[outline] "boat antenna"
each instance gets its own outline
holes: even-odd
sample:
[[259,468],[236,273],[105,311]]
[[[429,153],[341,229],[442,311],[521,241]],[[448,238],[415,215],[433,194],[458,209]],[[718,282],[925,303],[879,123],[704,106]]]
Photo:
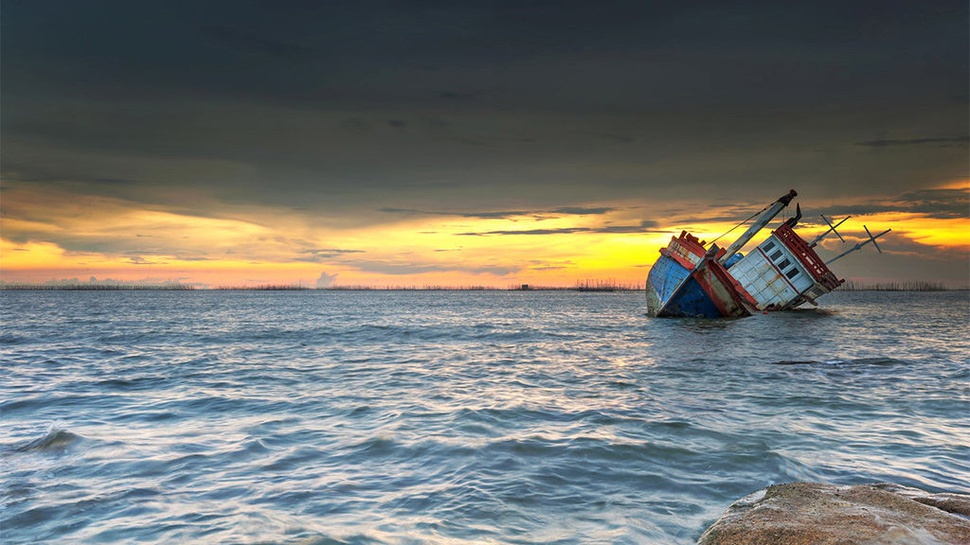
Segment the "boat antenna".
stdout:
[[882,253],[881,249],[876,242],[876,239],[892,231],[888,229],[876,235],[873,235],[864,224],[864,228],[869,238],[863,242],[857,244],[852,248],[846,251],[825,263],[827,265],[828,265],[849,254],[860,249],[867,244],[871,242],[881,254]]
[[836,229],[840,225],[852,216],[848,216],[840,221],[834,225],[822,213],[821,215],[822,219],[829,225],[829,229],[823,233],[817,236],[809,245],[810,247],[814,247],[826,236],[831,232],[835,233],[844,244],[845,240],[841,235]]
[[795,226],[802,217],[802,213],[800,209],[800,204],[796,203],[796,215],[792,217],[787,219],[784,223],[786,225],[790,228],[794,228]]

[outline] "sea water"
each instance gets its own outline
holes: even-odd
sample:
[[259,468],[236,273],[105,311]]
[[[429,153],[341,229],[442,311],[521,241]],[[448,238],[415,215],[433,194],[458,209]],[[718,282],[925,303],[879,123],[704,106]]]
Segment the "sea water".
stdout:
[[936,491],[970,492],[970,297],[967,292],[927,293],[847,292],[827,295],[819,309],[759,315],[735,321],[648,318],[642,292],[590,293],[567,291],[0,291],[0,541],[8,545],[24,543],[579,544],[692,544],[732,501],[775,482],[810,481],[845,484],[889,481]]

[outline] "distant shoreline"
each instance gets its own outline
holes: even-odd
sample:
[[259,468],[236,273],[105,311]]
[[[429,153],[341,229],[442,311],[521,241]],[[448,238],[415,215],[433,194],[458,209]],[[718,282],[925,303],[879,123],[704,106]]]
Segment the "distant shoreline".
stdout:
[[967,291],[970,287],[956,288],[947,288],[944,284],[939,282],[919,281],[876,283],[867,284],[848,280],[836,290],[841,291],[910,291],[923,292],[946,291]]

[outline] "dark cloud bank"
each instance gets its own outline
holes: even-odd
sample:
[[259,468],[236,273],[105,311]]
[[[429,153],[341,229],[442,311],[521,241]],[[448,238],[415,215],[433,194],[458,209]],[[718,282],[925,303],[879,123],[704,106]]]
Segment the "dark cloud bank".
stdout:
[[[965,1],[780,3],[774,2],[475,2],[122,2],[6,2],[2,9],[2,165],[5,184],[53,187],[71,195],[110,195],[133,203],[210,217],[230,217],[242,206],[276,206],[315,221],[352,225],[392,221],[401,214],[451,214],[484,219],[526,214],[603,215],[610,207],[587,204],[633,200],[655,204],[670,200],[761,202],[790,187],[815,200],[893,196],[967,176],[968,92],[968,6]],[[962,213],[951,196],[917,194],[884,206],[951,217]],[[601,228],[605,232],[640,232],[656,225],[649,223]],[[539,235],[561,230],[471,232],[475,235]]]

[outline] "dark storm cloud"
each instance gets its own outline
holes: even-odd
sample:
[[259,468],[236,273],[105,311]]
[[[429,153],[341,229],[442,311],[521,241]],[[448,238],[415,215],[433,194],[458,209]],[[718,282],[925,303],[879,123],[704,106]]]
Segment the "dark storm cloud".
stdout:
[[877,202],[829,207],[822,211],[827,215],[843,216],[847,215],[860,216],[871,214],[896,212],[921,214],[929,218],[940,219],[950,219],[965,218],[970,216],[970,191],[963,189],[927,189],[904,193],[886,202]]
[[305,250],[301,252],[302,256],[295,259],[296,261],[313,262],[323,262],[347,255],[352,254],[367,253],[362,250],[328,248],[326,249],[321,249]]
[[629,135],[621,134],[612,134],[602,133],[596,135],[605,140],[614,142],[623,143],[628,143],[632,142],[637,139]]
[[519,271],[514,267],[490,266],[466,266],[458,263],[446,265],[416,261],[402,262],[383,260],[355,260],[341,263],[363,272],[384,274],[398,276],[404,276],[447,271],[455,271],[476,274],[486,274],[502,276]]
[[616,234],[631,233],[663,233],[668,231],[661,230],[657,230],[659,223],[655,221],[645,220],[638,225],[606,226],[594,229],[594,232],[601,233],[612,233]]
[[239,47],[268,55],[277,59],[292,60],[325,61],[329,58],[326,54],[313,48],[262,37],[247,32],[236,28],[220,26],[211,26],[202,28],[202,34],[220,40],[233,47]]
[[967,67],[962,38],[967,6],[961,1],[886,5],[863,2],[841,2],[783,5],[772,2],[662,4],[619,0],[594,3],[548,2],[489,2],[461,5],[448,2],[384,2],[320,3],[313,6],[244,2],[163,3],[75,2],[65,1],[12,3],[4,6],[3,32],[7,94],[22,95],[146,97],[182,95],[255,98],[283,103],[393,104],[412,107],[439,99],[484,99],[482,106],[585,109],[608,108],[623,111],[664,100],[757,104],[806,99],[829,102],[840,95],[868,92],[881,83],[895,82],[894,94],[921,88],[909,72],[885,73],[888,63],[908,71],[907,63],[919,61],[919,74],[954,84],[948,90],[967,88],[954,69]]
[[[112,193],[135,202],[191,208],[199,215],[218,215],[224,204],[301,206],[313,217],[345,217],[362,222],[385,220],[373,210],[422,210],[428,201],[486,218],[509,206],[548,211],[585,202],[694,196],[700,200],[725,191],[762,193],[783,180],[813,185],[819,195],[895,191],[965,174],[965,139],[937,136],[966,134],[968,94],[967,5],[964,1],[894,3],[856,2],[559,2],[295,2],[139,2],[41,0],[4,3],[0,34],[3,57],[2,101],[3,173],[5,180],[74,180],[76,195]],[[876,158],[872,150],[888,146],[901,153]],[[880,184],[857,181],[860,170]],[[96,180],[129,180],[112,186]]]
[[970,141],[970,135],[955,137],[940,137],[901,139],[886,139],[866,141],[857,144],[863,146],[879,148],[884,147],[923,145],[953,145],[966,146]]
[[970,212],[970,191],[963,189],[929,189],[915,191],[904,194],[899,197],[898,201],[903,207],[904,211],[925,214],[929,217],[945,219],[967,217]]
[[481,232],[465,232],[457,233],[458,236],[485,236],[508,235],[559,235],[579,233],[587,233],[593,230],[589,228],[576,227],[578,228],[563,228],[541,229],[517,230],[497,230]]
[[429,211],[412,209],[384,207],[379,209],[380,212],[391,214],[395,214],[411,216],[431,216],[435,215],[465,217],[473,217],[493,219],[500,219],[527,214],[526,212],[517,211],[497,212],[462,213],[458,212],[454,213],[437,211]]
[[638,225],[631,225],[592,227],[555,228],[545,229],[503,230],[495,230],[480,232],[467,232],[457,233],[458,236],[516,236],[523,235],[527,236],[544,235],[561,235],[579,233],[594,233],[625,234],[629,233],[640,234],[654,232],[667,232],[665,231],[654,231],[658,224],[655,221],[645,220]]
[[561,207],[548,210],[534,210],[530,211],[520,210],[464,212],[433,211],[397,208],[382,208],[378,210],[386,213],[417,216],[432,216],[436,215],[483,219],[506,219],[518,217],[529,216],[540,218],[551,215],[575,215],[579,216],[592,215],[604,215],[617,209],[609,207]]
[[[671,210],[667,218],[676,218],[676,223],[687,224],[713,222],[745,222],[757,216],[764,211],[775,201],[765,198],[763,202],[709,204],[701,210],[701,215],[697,210],[683,209]],[[783,210],[782,215],[794,213],[797,202],[793,202],[787,209]]]
[[128,263],[134,265],[156,265],[165,264],[168,262],[163,261],[148,259],[144,257],[140,256],[128,256],[127,259]]
[[615,210],[615,208],[605,207],[594,208],[580,207],[562,207],[550,211],[553,213],[571,215],[599,215],[606,214]]
[[[935,219],[958,219],[970,216],[970,191],[963,189],[947,189],[926,189],[910,191],[884,199],[866,201],[849,204],[838,204],[821,207],[810,198],[803,200],[802,210],[804,215],[799,223],[824,226],[819,214],[823,214],[831,220],[847,216],[859,217],[873,214],[900,213],[916,214]],[[686,224],[715,221],[734,222],[741,222],[749,219],[758,212],[758,207],[753,205],[748,207],[733,205],[723,209],[711,208],[710,215],[679,217],[678,222]],[[782,217],[794,216],[794,203],[787,210]]]

